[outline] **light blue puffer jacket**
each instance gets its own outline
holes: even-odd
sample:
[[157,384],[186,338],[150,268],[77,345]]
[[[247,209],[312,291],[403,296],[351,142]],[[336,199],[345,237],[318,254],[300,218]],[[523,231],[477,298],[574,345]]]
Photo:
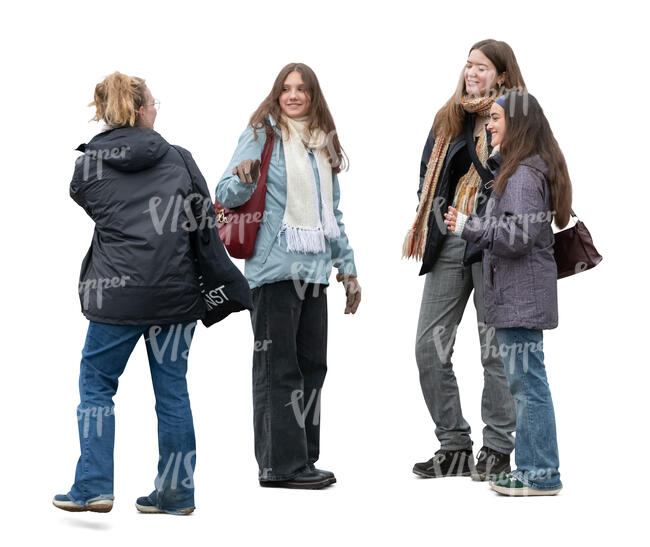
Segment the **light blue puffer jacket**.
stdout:
[[[353,251],[349,244],[342,220],[342,214],[339,209],[340,189],[337,175],[333,173],[333,200],[334,212],[340,231],[340,237],[326,242],[326,250],[320,253],[290,253],[286,251],[286,242],[283,233],[278,240],[286,205],[287,189],[286,170],[281,130],[270,116],[269,120],[276,132],[271,160],[267,177],[267,188],[265,212],[257,237],[253,256],[245,261],[245,274],[251,289],[269,283],[291,279],[298,279],[303,282],[327,284],[333,265],[341,273],[356,274]],[[226,207],[232,208],[242,205],[252,196],[257,184],[242,183],[236,175],[232,175],[233,168],[245,159],[260,159],[267,138],[264,130],[257,130],[257,140],[254,140],[254,130],[249,125],[239,139],[238,145],[230,162],[216,188],[216,197],[220,203]],[[320,181],[315,157],[310,153],[310,157],[320,195]]]

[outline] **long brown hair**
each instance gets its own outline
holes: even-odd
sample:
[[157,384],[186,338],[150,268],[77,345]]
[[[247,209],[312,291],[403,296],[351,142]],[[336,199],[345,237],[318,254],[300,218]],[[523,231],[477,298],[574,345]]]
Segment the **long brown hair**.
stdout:
[[499,150],[504,162],[494,185],[494,190],[498,195],[502,195],[508,183],[509,178],[514,174],[521,162],[534,155],[539,155],[544,162],[548,170],[546,177],[549,183],[555,224],[562,229],[569,222],[572,197],[571,183],[565,158],[554,136],[544,112],[535,97],[525,92],[510,92],[505,97],[505,116],[506,130]]
[[[470,49],[468,55],[473,51],[478,49],[490,60],[495,67],[498,75],[505,73],[505,78],[502,86],[490,90],[490,94],[497,96],[509,90],[525,90],[525,84],[513,50],[506,42],[489,39],[477,42]],[[444,135],[453,139],[461,133],[465,116],[465,112],[461,104],[462,97],[467,94],[463,68],[454,94],[436,114],[433,127],[435,137]]]
[[328,136],[327,143],[327,148],[334,173],[338,173],[349,165],[347,157],[340,144],[333,119],[314,71],[304,63],[289,63],[279,73],[270,92],[250,118],[249,124],[255,131],[255,139],[257,139],[257,130],[264,129],[268,135],[274,132],[266,116],[270,114],[279,125],[284,126],[283,115],[279,102],[279,98],[282,93],[284,83],[289,74],[295,71],[300,73],[311,102],[308,115],[308,130],[320,129]]
[[146,84],[144,79],[137,77],[132,77],[116,71],[95,86],[94,99],[88,106],[96,107],[96,112],[92,120],[96,121],[103,120],[108,127],[135,126],[138,109],[146,103]]

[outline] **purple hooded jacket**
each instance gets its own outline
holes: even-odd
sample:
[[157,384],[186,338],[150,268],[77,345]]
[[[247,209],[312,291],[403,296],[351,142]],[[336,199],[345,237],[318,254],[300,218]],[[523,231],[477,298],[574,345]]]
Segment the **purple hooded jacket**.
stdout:
[[[557,290],[557,269],[553,252],[552,209],[549,183],[546,178],[547,168],[541,157],[535,155],[523,161],[509,180],[502,196],[498,196],[493,191],[487,204],[485,216],[469,215],[460,237],[484,249],[483,270],[486,316],[488,327],[500,328],[521,327],[533,329],[554,329],[558,323]],[[490,158],[488,165],[496,177],[502,158],[497,154]]]

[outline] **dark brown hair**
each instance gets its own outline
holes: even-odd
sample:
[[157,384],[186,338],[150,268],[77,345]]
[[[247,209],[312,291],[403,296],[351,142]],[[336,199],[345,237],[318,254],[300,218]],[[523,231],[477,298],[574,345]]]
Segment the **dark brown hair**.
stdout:
[[[506,42],[489,39],[478,42],[471,47],[468,56],[473,51],[478,49],[490,60],[495,67],[498,75],[505,74],[505,79],[502,86],[490,90],[489,94],[496,96],[511,90],[525,91],[526,87],[513,50]],[[462,97],[467,94],[463,69],[461,73],[457,87],[453,95],[436,114],[433,127],[435,136],[445,135],[451,139],[461,134],[465,113],[461,103]]]
[[257,130],[264,129],[268,135],[273,131],[267,117],[269,113],[279,125],[284,126],[283,115],[279,102],[279,98],[282,93],[285,80],[294,71],[300,73],[311,102],[308,114],[308,130],[321,129],[328,137],[328,144],[327,148],[334,173],[338,173],[348,167],[348,160],[339,141],[334,122],[316,76],[310,67],[302,63],[290,63],[283,68],[278,75],[269,94],[263,101],[251,117],[249,123],[255,131],[255,139],[257,139]]
[[514,174],[521,162],[534,155],[539,155],[546,165],[548,172],[545,176],[549,183],[555,223],[561,229],[569,222],[572,197],[572,189],[565,158],[554,136],[544,112],[535,97],[525,92],[510,92],[505,97],[505,116],[506,130],[499,150],[504,162],[494,185],[494,190],[498,195],[502,195],[508,183],[509,178]]

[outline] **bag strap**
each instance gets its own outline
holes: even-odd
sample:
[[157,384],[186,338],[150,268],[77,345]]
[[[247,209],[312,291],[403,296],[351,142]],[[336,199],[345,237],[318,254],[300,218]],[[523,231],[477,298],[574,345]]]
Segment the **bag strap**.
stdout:
[[258,182],[258,186],[260,185],[265,186],[270,163],[273,150],[274,140],[274,135],[272,132],[269,136],[268,132],[266,140],[262,153],[261,158],[260,174],[260,178]]
[[487,189],[490,188],[486,185],[494,179],[491,173],[480,161],[476,152],[476,147],[473,136],[473,129],[471,123],[467,123],[465,129],[465,139],[470,157],[475,168],[482,180]]

